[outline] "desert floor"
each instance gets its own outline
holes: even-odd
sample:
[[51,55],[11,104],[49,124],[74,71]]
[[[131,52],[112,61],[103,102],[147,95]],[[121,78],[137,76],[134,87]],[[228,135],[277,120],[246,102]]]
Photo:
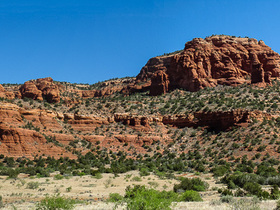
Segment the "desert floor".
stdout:
[[[174,179],[161,179],[157,176],[153,175],[145,176],[141,177],[137,171],[133,171],[115,176],[112,174],[102,174],[101,178],[95,178],[91,176],[73,176],[61,179],[55,179],[55,172],[49,178],[38,178],[28,177],[21,173],[17,179],[9,179],[5,176],[0,176],[0,195],[2,196],[4,205],[5,205],[3,209],[35,209],[35,203],[49,195],[54,195],[58,193],[68,198],[83,200],[84,204],[77,204],[75,209],[114,209],[115,204],[105,202],[110,193],[118,193],[124,196],[126,187],[130,185],[142,185],[159,190],[172,190],[174,185],[179,182]],[[220,197],[216,189],[224,186],[221,184],[216,184],[216,181],[211,174],[202,174],[198,176],[209,184],[209,189],[205,192],[200,192],[204,202],[183,202],[177,203],[171,208],[174,209],[238,209],[232,204],[223,203],[219,202]],[[259,205],[261,209],[276,209],[276,201],[262,201]],[[35,189],[29,189],[28,187],[30,182],[37,183],[38,187]],[[192,177],[196,177],[194,174],[189,173],[185,174],[176,174],[176,176]],[[120,206],[116,209],[125,209],[125,206]]]

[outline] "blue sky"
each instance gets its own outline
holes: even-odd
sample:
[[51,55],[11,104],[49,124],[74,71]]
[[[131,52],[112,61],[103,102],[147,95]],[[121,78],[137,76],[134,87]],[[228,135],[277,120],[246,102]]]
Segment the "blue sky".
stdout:
[[0,66],[1,72],[0,83],[22,83],[28,80],[50,76],[57,81],[66,81],[74,83],[93,83],[116,77],[136,76],[150,58],[161,54],[183,49],[185,43],[196,37],[204,38],[213,34],[223,34],[239,36],[247,36],[262,40],[274,50],[280,53],[279,31],[280,9],[280,1],[242,0],[244,1],[216,0],[121,0],[4,0],[0,0]]

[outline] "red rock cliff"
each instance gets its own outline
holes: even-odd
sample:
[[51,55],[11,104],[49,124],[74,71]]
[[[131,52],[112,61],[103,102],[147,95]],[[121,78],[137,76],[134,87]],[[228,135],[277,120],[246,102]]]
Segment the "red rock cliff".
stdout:
[[61,101],[60,100],[60,94],[59,87],[55,84],[53,83],[53,79],[49,77],[50,78],[45,78],[34,80],[28,81],[23,84],[20,88],[21,97],[23,98],[25,97],[39,100],[43,100],[44,97],[48,102],[52,103]]
[[279,54],[275,52],[262,41],[250,38],[239,38],[228,36],[212,36],[205,39],[200,38],[196,38],[185,44],[185,48],[180,52],[173,54],[151,58],[143,68],[137,77],[137,81],[147,81],[151,79],[150,95],[156,95],[161,94],[175,88],[183,88],[190,91],[196,91],[205,87],[213,87],[219,84],[224,85],[238,85],[246,82],[252,84],[256,83],[263,86],[270,82],[270,77],[279,77],[280,73],[280,58]]

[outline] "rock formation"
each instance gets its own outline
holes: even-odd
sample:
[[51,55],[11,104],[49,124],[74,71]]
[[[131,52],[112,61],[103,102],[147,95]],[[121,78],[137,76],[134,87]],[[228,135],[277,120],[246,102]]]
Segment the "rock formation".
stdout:
[[271,116],[262,112],[258,111],[253,111],[243,110],[239,110],[225,111],[199,112],[194,112],[187,114],[174,115],[158,116],[139,116],[125,113],[123,114],[118,113],[114,115],[114,120],[117,122],[121,122],[126,125],[135,126],[140,126],[140,125],[148,127],[152,123],[154,122],[158,124],[171,125],[181,128],[184,127],[205,127],[216,130],[225,130],[233,126],[237,125],[241,123],[248,123],[252,118],[259,119],[267,118],[271,118]]
[[60,94],[59,87],[55,84],[53,83],[53,79],[49,77],[50,78],[45,78],[34,80],[28,81],[23,84],[20,88],[21,97],[24,98],[24,97],[42,101],[44,97],[49,103],[55,103],[60,101]]
[[0,98],[14,99],[15,95],[13,92],[6,91],[4,87],[0,84]]
[[[176,101],[171,108],[171,113],[182,113],[180,114],[167,114],[164,106],[158,105],[155,99],[161,104],[168,103],[168,97],[153,97],[141,102],[142,94],[125,98],[112,96],[110,100],[102,99],[90,99],[96,97],[110,96],[115,93],[126,95],[144,91],[150,91],[150,95],[159,95],[170,91],[176,88],[181,88],[191,91],[196,91],[206,87],[214,87],[218,85],[230,85],[234,86],[245,83],[256,85],[260,87],[271,85],[274,78],[279,77],[280,71],[279,65],[280,56],[262,42],[254,39],[223,36],[213,36],[205,39],[196,38],[186,44],[184,50],[172,54],[151,58],[136,78],[114,79],[93,85],[62,83],[54,83],[52,78],[46,78],[27,81],[22,85],[0,86],[0,148],[1,154],[16,157],[25,156],[31,158],[37,155],[53,156],[57,158],[64,156],[76,158],[79,153],[83,154],[100,149],[108,149],[113,155],[122,150],[132,156],[141,153],[146,153],[152,148],[158,147],[157,151],[163,152],[162,145],[181,143],[183,138],[190,138],[184,132],[191,129],[180,129],[184,135],[180,136],[173,132],[174,129],[187,127],[207,129],[220,131],[227,130],[236,125],[245,126],[254,119],[261,121],[280,117],[279,112],[272,115],[272,110],[280,104],[277,94],[267,99],[262,96],[259,100],[265,99],[270,106],[262,111],[256,111],[255,108],[246,110],[240,109],[233,110],[222,107],[218,110],[231,110],[229,111],[215,111],[215,107],[209,99],[205,101],[211,109],[196,109],[187,113],[191,106],[186,109],[172,108],[178,106]],[[64,102],[62,103],[48,106],[44,103],[21,100],[8,100],[16,97],[22,99],[26,97],[41,101],[46,100],[51,103]],[[188,99],[180,98],[180,106],[185,106],[183,102]],[[144,108],[148,108],[147,112],[152,114],[145,114]],[[196,138],[197,143],[201,140],[201,136]],[[43,110],[47,107],[51,110]],[[122,113],[132,111],[134,113]],[[164,116],[158,113],[166,113]],[[171,99],[178,95],[174,94]],[[173,149],[168,145],[168,149]]]
[[150,91],[151,95],[156,95],[164,93],[175,88],[182,88],[191,91],[197,91],[205,87],[213,87],[219,84],[235,86],[244,83],[248,83],[257,84],[263,86],[271,82],[270,77],[280,77],[280,56],[269,47],[262,41],[250,38],[239,38],[228,36],[212,36],[204,39],[196,38],[191,41],[186,43],[184,50],[173,54],[156,57],[149,60],[138,75],[136,79],[143,82],[151,80],[151,84]]

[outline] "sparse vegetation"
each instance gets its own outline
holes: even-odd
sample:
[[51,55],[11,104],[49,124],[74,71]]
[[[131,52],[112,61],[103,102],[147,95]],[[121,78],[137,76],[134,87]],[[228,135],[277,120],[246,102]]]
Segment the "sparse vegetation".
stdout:
[[[248,85],[233,87],[218,86],[214,88],[206,88],[197,92],[190,92],[183,90],[175,90],[164,95],[151,97],[145,92],[135,93],[127,96],[117,93],[104,97],[96,97],[82,98],[73,92],[63,92],[63,97],[70,97],[78,101],[70,105],[66,100],[56,104],[27,99],[16,99],[12,102],[21,107],[38,108],[73,114],[67,119],[53,118],[58,125],[58,129],[51,129],[41,124],[38,119],[32,118],[27,114],[23,114],[19,117],[22,121],[21,129],[29,130],[46,139],[48,148],[57,147],[62,151],[59,157],[53,157],[41,152],[33,158],[24,157],[16,158],[0,155],[0,175],[8,176],[10,181],[17,180],[18,189],[25,188],[43,192],[45,187],[39,182],[28,181],[25,185],[19,182],[18,175],[22,173],[35,178],[49,177],[52,172],[60,173],[53,176],[50,180],[57,181],[71,177],[78,177],[91,176],[92,180],[101,179],[105,174],[113,174],[115,178],[120,174],[136,170],[140,174],[126,177],[127,182],[138,184],[154,174],[160,179],[177,179],[180,183],[174,185],[173,192],[165,192],[176,200],[200,200],[197,191],[204,191],[208,189],[206,182],[199,178],[178,178],[178,175],[191,173],[200,178],[205,174],[213,175],[218,183],[224,183],[224,188],[216,189],[221,197],[221,201],[237,205],[244,205],[238,202],[234,197],[255,196],[261,199],[279,199],[280,175],[280,142],[278,133],[280,132],[280,117],[278,116],[280,100],[279,96],[280,84],[279,80],[274,80],[273,85],[266,88],[260,88]],[[163,124],[156,122],[157,117],[161,115],[170,117],[174,115],[191,117],[196,113],[218,111],[229,111],[238,109],[247,111],[262,110],[261,115],[257,112],[242,124],[234,125],[223,130],[213,126],[186,126],[169,123]],[[161,185],[152,180],[148,180],[146,188],[142,190],[137,199],[131,199],[111,194],[112,201],[127,202],[129,206],[140,205],[137,200],[145,196],[150,195],[155,199],[162,192],[158,191],[171,187],[166,185]],[[117,122],[99,122],[91,127],[91,122],[80,131],[73,116],[96,116],[101,118],[105,115],[111,119],[116,112],[131,116],[130,122],[121,121]],[[62,83],[67,87],[76,90],[82,90],[103,89],[104,83],[89,85]],[[56,186],[57,191],[72,193],[76,189],[66,184],[64,188]],[[112,177],[101,182],[108,189],[115,186]],[[147,116],[154,116],[154,121],[148,122],[149,126],[143,127]],[[66,143],[61,140],[63,136],[74,138]],[[134,116],[143,116],[143,119],[134,122]],[[108,84],[114,86],[114,80],[110,80]],[[62,152],[68,152],[69,157]],[[150,205],[148,200],[144,205]],[[8,99],[1,99],[7,103]],[[73,155],[76,159],[69,158]]]
[[70,210],[74,208],[74,204],[75,204],[78,202],[72,199],[68,199],[63,197],[58,194],[53,196],[47,197],[38,203],[37,202],[36,209],[37,210],[52,210],[59,209]]

